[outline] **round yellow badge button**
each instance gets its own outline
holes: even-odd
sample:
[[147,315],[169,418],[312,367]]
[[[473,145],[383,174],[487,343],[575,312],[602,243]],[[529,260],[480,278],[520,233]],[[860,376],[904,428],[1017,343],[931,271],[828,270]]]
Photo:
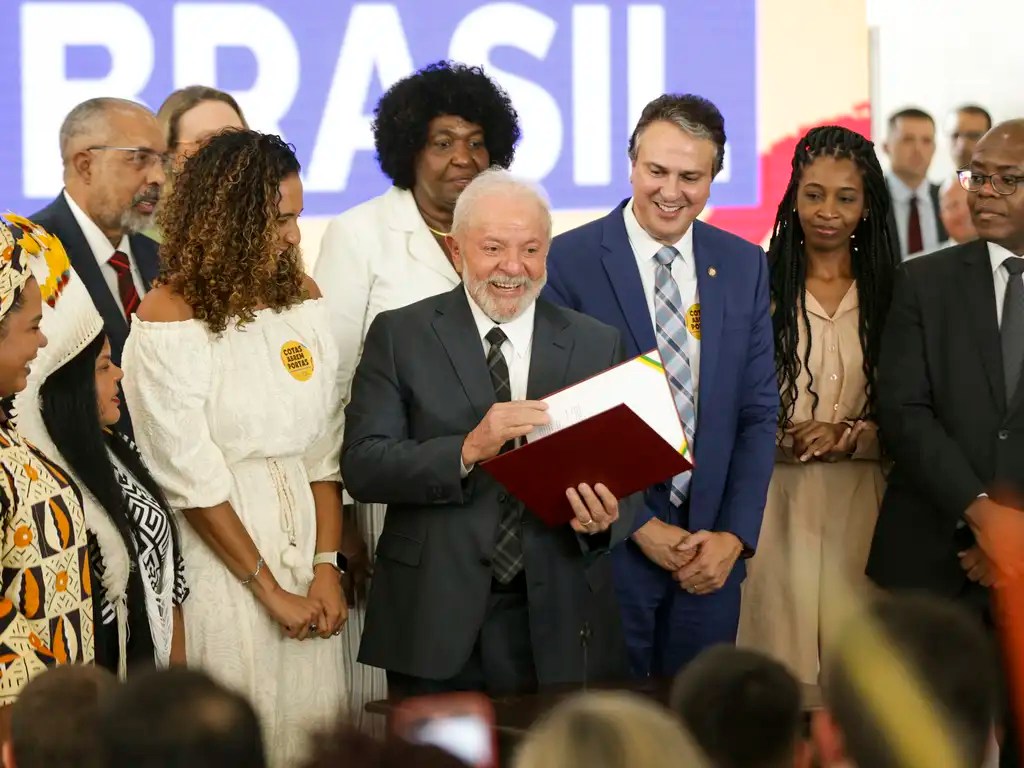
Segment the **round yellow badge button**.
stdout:
[[695,303],[686,311],[685,318],[686,327],[689,332],[695,339],[700,340],[701,324],[701,309],[699,303]]
[[315,366],[312,354],[306,346],[299,342],[293,340],[287,342],[282,346],[280,354],[282,362],[286,370],[294,379],[304,382],[309,380],[313,375]]

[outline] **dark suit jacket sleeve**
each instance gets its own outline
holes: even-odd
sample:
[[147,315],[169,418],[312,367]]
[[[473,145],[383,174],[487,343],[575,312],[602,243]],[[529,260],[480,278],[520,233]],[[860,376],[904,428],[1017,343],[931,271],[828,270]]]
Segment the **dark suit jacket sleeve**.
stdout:
[[897,270],[893,299],[882,341],[878,377],[879,424],[884,444],[898,465],[954,524],[977,497],[985,491],[984,485],[973,470],[959,445],[947,433],[937,417],[933,407],[932,389],[926,362],[925,338],[922,312],[914,276],[907,268],[911,261]]
[[731,532],[739,538],[748,554],[756,548],[769,484],[774,464],[777,413],[779,405],[779,395],[774,363],[774,341],[770,310],[767,262],[763,250],[759,254],[759,271],[753,309],[749,351],[742,386],[736,437],[717,530]]
[[[577,534],[584,555],[594,555],[603,553],[623,542],[634,531],[634,521],[644,506],[642,491],[619,500],[619,519],[605,531],[596,535]],[[617,331],[613,357],[607,367],[610,368],[621,363],[626,360],[625,347]]]
[[345,486],[353,498],[361,502],[416,505],[463,503],[463,493],[460,466],[461,450],[465,435],[444,436],[420,442],[409,438],[406,410],[396,364],[395,335],[387,312],[376,316],[367,334],[361,358],[355,373],[346,413],[341,465]]

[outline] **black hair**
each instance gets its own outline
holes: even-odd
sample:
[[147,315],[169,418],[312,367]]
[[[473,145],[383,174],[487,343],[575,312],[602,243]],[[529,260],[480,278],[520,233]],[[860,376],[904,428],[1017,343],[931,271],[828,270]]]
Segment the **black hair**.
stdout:
[[175,551],[180,551],[176,525],[168,503],[161,490],[135,449],[125,437],[114,431],[101,427],[95,380],[95,365],[107,337],[101,332],[84,349],[48,377],[40,389],[41,413],[45,428],[68,468],[95,497],[117,528],[133,560],[137,552],[127,500],[118,481],[108,448],[162,507],[167,515]]
[[182,667],[172,667],[168,669],[149,671],[133,677],[114,695],[101,714],[100,734],[107,765],[140,768],[222,768],[265,768],[266,762],[260,725],[252,706],[243,696],[220,685],[204,672]]
[[[814,411],[819,402],[809,365],[812,339],[806,304],[806,260],[803,230],[796,212],[799,184],[804,169],[819,157],[852,159],[863,178],[866,217],[859,222],[852,236],[851,260],[859,301],[859,334],[863,356],[863,369],[867,383],[867,400],[864,417],[873,417],[876,405],[876,375],[882,332],[892,296],[892,289],[899,251],[889,222],[891,206],[889,191],[872,143],[860,134],[841,126],[825,126],[812,129],[797,143],[792,162],[792,172],[786,191],[779,205],[768,251],[775,340],[775,364],[781,397],[779,424],[784,427],[793,415],[798,394],[797,379],[802,370],[807,370]],[[798,353],[801,322],[807,341],[802,361]]]
[[759,653],[726,645],[720,645],[705,650],[679,673],[672,688],[670,708],[676,713],[716,768],[781,768],[792,765],[803,728],[801,689],[793,675],[778,662]]
[[16,288],[14,297],[10,307],[0,320],[0,340],[6,337],[9,327],[9,320],[12,314],[20,310],[24,303],[25,292],[23,288]]
[[506,92],[486,75],[482,68],[448,61],[438,61],[395,83],[381,98],[374,111],[373,131],[378,161],[383,172],[399,189],[411,189],[415,182],[415,159],[427,143],[429,122],[433,119],[445,115],[457,116],[482,128],[491,164],[508,168],[514,158],[515,146],[521,136],[518,115]]
[[[943,721],[942,729],[951,735],[961,750],[962,766],[982,766],[987,750],[989,737],[996,720],[999,695],[998,661],[993,644],[982,627],[982,620],[955,603],[926,594],[904,593],[884,596],[873,601],[863,615],[853,616],[841,627],[837,646],[822,669],[822,694],[824,703],[842,734],[847,756],[853,764],[875,768],[899,768],[908,764],[894,751],[892,724],[879,721],[875,706],[877,699],[889,697],[916,684]],[[878,632],[894,658],[902,662],[909,676],[892,679],[872,679],[868,691],[851,676],[850,669],[855,663],[844,650],[863,646],[867,631]]]
[[994,124],[990,113],[985,109],[979,105],[975,104],[965,104],[960,106],[956,109],[956,113],[962,113],[980,116],[985,118],[987,125],[986,130],[990,130]]
[[924,119],[930,121],[934,127],[935,121],[931,114],[922,109],[914,107],[907,107],[896,112],[891,115],[888,120],[888,126],[890,131],[894,129],[897,121],[900,119]]
[[711,101],[700,96],[691,94],[663,94],[646,105],[629,140],[628,151],[629,158],[635,162],[637,155],[638,141],[643,131],[653,122],[664,121],[672,123],[688,134],[710,140],[716,145],[717,152],[712,174],[716,176],[723,167],[726,136],[723,115]]

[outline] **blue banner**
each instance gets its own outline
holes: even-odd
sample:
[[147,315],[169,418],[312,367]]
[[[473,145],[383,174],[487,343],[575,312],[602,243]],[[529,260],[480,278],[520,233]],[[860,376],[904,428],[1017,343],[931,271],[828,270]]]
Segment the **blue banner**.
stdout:
[[281,133],[297,147],[302,162],[307,214],[332,215],[378,194],[388,184],[377,168],[370,129],[373,107],[389,84],[430,62],[446,57],[482,66],[507,89],[521,117],[523,132],[514,170],[543,182],[556,209],[606,208],[628,194],[627,139],[644,103],[664,91],[699,93],[713,100],[724,113],[729,140],[726,169],[713,188],[712,205],[739,207],[758,205],[756,9],[754,0],[542,1],[486,2],[479,0],[352,2],[345,0],[281,0],[201,2],[138,0],[119,2],[7,0],[18,12],[8,14],[0,64],[8,86],[0,123],[0,208],[31,213],[56,194],[62,183],[57,131],[64,116],[79,101],[102,94],[137,99],[156,109],[173,89],[200,82],[236,95],[254,128]]

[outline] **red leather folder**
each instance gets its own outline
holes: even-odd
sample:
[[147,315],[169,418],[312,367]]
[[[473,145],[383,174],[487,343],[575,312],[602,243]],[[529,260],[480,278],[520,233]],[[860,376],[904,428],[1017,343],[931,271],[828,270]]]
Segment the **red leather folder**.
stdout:
[[690,462],[661,437],[627,405],[621,404],[559,431],[483,462],[479,465],[494,477],[535,515],[550,526],[565,525],[575,516],[565,494],[567,489],[583,483],[594,485],[601,482],[619,499],[692,468]]

